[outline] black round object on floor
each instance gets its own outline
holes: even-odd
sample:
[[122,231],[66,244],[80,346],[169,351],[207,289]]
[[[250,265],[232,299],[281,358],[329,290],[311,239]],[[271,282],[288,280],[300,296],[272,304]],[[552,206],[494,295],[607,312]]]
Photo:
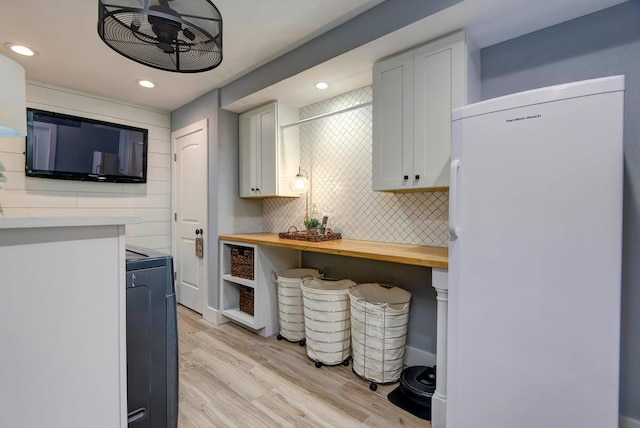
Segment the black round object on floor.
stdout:
[[419,366],[413,366],[403,370],[400,377],[400,386],[387,395],[390,402],[422,419],[431,420],[431,399],[436,387],[436,374],[435,367]]
[[418,366],[414,366],[403,370],[400,379],[400,387],[403,393],[406,397],[419,404],[431,399],[436,387],[435,377],[436,373],[434,367]]

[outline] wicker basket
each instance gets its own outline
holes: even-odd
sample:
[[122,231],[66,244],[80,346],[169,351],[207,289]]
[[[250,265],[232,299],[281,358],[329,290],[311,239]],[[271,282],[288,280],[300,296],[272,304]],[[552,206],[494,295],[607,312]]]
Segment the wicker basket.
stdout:
[[254,253],[253,248],[245,247],[231,246],[231,275],[237,277],[252,280],[254,279]]
[[254,289],[240,284],[239,289],[240,289],[239,308],[240,311],[248,314],[254,316]]
[[331,229],[327,229],[325,233],[311,233],[307,230],[303,231],[298,231],[295,226],[291,226],[287,232],[281,232],[278,234],[279,238],[288,239],[298,240],[312,242],[319,242],[342,239],[341,233],[334,233]]

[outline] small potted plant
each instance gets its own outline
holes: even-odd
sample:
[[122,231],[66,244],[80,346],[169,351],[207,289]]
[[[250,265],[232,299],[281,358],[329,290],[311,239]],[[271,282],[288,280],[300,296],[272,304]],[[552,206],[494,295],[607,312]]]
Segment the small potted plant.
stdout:
[[307,229],[307,233],[311,235],[314,235],[318,233],[318,229],[320,225],[320,221],[318,219],[314,218],[304,219],[304,225]]

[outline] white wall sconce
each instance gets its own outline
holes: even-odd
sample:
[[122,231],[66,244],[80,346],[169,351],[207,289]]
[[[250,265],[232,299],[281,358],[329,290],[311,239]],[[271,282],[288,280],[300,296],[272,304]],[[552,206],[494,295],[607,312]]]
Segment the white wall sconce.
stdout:
[[293,178],[290,183],[290,187],[293,192],[301,195],[309,191],[309,184],[308,173],[304,170],[299,167],[299,173]]
[[301,195],[305,194],[305,220],[308,219],[309,209],[308,210],[309,200],[309,195],[310,185],[307,172],[299,167],[299,173],[293,178],[290,183],[290,187],[293,192]]
[[23,67],[16,62],[0,54],[0,137],[16,137],[25,136],[27,131],[26,120],[25,72]]

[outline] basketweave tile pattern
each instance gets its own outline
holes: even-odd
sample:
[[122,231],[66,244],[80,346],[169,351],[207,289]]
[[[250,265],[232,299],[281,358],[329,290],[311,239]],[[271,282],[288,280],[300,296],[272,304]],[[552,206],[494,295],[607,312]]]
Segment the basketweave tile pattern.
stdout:
[[[301,157],[301,167],[309,173],[311,187],[308,198],[310,214],[316,203],[320,212],[329,213],[329,227],[349,239],[404,243],[446,247],[448,243],[448,192],[433,192],[397,194],[372,191],[372,110],[371,105],[347,112],[316,120],[300,125]],[[265,199],[263,204],[264,230],[273,233],[287,231],[291,225],[302,230],[305,211],[305,196],[294,199]],[[372,99],[372,87],[368,86],[300,109],[300,118],[303,119],[346,108]]]

